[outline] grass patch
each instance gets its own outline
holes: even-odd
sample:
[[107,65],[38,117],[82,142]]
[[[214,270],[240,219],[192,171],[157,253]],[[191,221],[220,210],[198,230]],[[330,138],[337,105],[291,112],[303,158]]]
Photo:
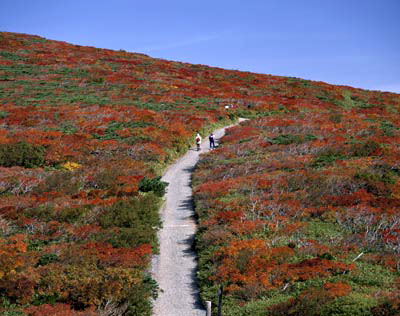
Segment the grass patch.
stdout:
[[11,52],[4,51],[0,51],[0,56],[5,59],[7,60],[16,61],[23,61],[27,59],[23,57],[22,57],[15,53]]
[[0,166],[7,167],[19,166],[27,168],[32,168],[44,166],[45,162],[45,151],[44,147],[40,146],[33,145],[25,142],[17,142],[19,143],[5,144],[0,144]]
[[328,149],[321,150],[316,156],[311,164],[311,167],[315,168],[319,168],[324,167],[333,163],[341,159],[345,159],[346,157],[341,151],[341,150],[333,148],[326,148]]
[[268,138],[269,143],[280,145],[299,144],[309,141],[317,139],[317,137],[313,135],[309,134],[305,135],[304,135],[282,134],[273,138]]

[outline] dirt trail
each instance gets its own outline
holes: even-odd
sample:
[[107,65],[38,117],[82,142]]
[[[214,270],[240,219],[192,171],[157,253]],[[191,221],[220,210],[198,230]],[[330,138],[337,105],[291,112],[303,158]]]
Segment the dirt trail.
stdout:
[[[159,233],[160,255],[154,256],[152,262],[152,273],[162,291],[154,304],[154,316],[205,316],[205,310],[201,303],[196,280],[196,271],[197,265],[195,252],[191,248],[196,228],[194,217],[193,201],[191,183],[191,176],[200,154],[208,151],[208,136],[202,143],[200,152],[192,148],[186,154],[167,170],[162,180],[169,183],[166,199],[161,215],[163,226]],[[218,139],[224,135],[225,127],[214,132],[218,145]]]

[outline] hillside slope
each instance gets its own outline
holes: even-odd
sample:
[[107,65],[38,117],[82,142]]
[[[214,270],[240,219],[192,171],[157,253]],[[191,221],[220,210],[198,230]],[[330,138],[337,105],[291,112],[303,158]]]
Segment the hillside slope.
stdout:
[[224,297],[223,315],[239,316],[297,316],[400,315],[400,106],[399,102],[382,105],[370,103],[346,89],[343,97],[322,106],[310,108],[301,107],[267,117],[260,117],[228,130],[222,141],[222,147],[204,156],[199,163],[194,176],[196,213],[199,217],[199,231],[196,238],[196,247],[199,253],[199,278],[201,297],[205,300],[213,300],[216,307],[218,287],[224,286]]
[[127,315],[150,315],[150,297],[157,291],[154,282],[147,273],[151,255],[157,249],[156,232],[160,224],[158,210],[164,188],[157,178],[168,164],[187,150],[194,134],[228,122],[239,116],[256,117],[279,117],[295,113],[307,116],[320,111],[340,112],[345,115],[363,113],[369,118],[384,117],[383,126],[391,132],[398,126],[392,115],[398,111],[400,100],[399,95],[330,85],[323,83],[194,65],[151,58],[145,55],[79,46],[28,35],[1,32],[0,37],[0,261],[0,310],[29,315],[54,315],[61,310],[72,315],[85,315],[118,311]]

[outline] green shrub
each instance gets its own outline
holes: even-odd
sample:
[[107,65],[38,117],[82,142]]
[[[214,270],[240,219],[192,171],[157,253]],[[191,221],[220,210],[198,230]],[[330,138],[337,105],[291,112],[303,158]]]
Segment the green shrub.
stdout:
[[45,162],[45,151],[44,147],[40,146],[33,145],[25,142],[17,142],[19,143],[5,144],[0,144],[0,166],[7,167],[19,166],[27,168],[32,168],[44,166]]
[[383,302],[371,309],[371,312],[373,316],[395,316],[400,314],[400,306],[394,302],[388,300],[384,300]]
[[81,188],[82,188],[83,184],[80,178],[76,172],[62,171],[56,171],[48,176],[45,180],[34,189],[34,193],[38,194],[46,192],[54,192],[54,191],[66,194],[71,195],[78,193]]
[[90,83],[101,84],[99,83],[104,83],[104,78],[102,77],[94,77],[96,78],[91,78],[93,79],[89,80]]
[[380,144],[379,144],[374,141],[368,140],[367,142],[359,144],[354,145],[351,149],[351,154],[356,157],[365,157],[370,156],[375,153],[381,148]]
[[26,315],[21,311],[21,307],[17,306],[17,305],[10,302],[10,299],[3,296],[1,297],[0,298],[0,315],[3,316],[21,316]]
[[132,287],[130,291],[128,296],[127,301],[129,305],[128,309],[124,315],[129,316],[152,316],[152,306],[150,300],[151,297],[154,301],[157,297],[158,287],[154,279],[152,279],[150,275],[145,276],[141,285]]
[[118,168],[113,167],[111,168],[106,168],[98,173],[94,175],[94,178],[92,182],[86,184],[87,189],[88,188],[93,188],[105,190],[113,191],[117,190],[119,186],[118,181],[117,182],[118,177],[122,175],[122,171]]
[[303,294],[302,294],[285,302],[271,306],[266,314],[270,316],[279,316],[283,315],[292,316],[372,316],[371,311],[370,311],[375,302],[374,299],[360,295],[352,294],[346,296],[335,298],[331,296],[323,289],[312,289]]
[[354,175],[354,180],[358,183],[368,191],[373,193],[376,195],[380,195],[387,196],[391,194],[393,186],[397,181],[399,175],[399,171],[396,167],[392,167],[386,164],[376,164],[359,171]]
[[28,208],[24,210],[23,215],[29,218],[33,218],[48,222],[48,221],[53,220],[54,216],[54,208],[50,205],[44,205],[44,204],[38,206],[34,208]]
[[324,149],[318,153],[314,160],[311,164],[312,167],[317,168],[323,167],[330,164],[334,163],[337,160],[346,158],[345,157],[345,156],[339,149],[333,148],[326,148],[328,149]]
[[301,136],[300,135],[296,135],[288,134],[286,135],[280,135],[269,140],[272,144],[286,145],[294,143],[301,143],[303,140]]
[[343,115],[340,113],[333,113],[329,116],[329,120],[334,123],[340,123],[342,121]]
[[132,198],[127,201],[119,201],[106,209],[104,213],[98,217],[99,224],[104,228],[117,228],[105,234],[98,234],[95,238],[104,240],[110,243],[115,247],[131,247],[146,243],[152,244],[153,249],[157,249],[157,240],[156,231],[161,225],[158,209],[161,203],[161,199],[152,193]]
[[28,249],[26,250],[31,251],[40,251],[48,245],[50,244],[50,242],[49,240],[35,239],[30,239],[29,242]]
[[94,235],[93,238],[96,241],[100,241],[111,244],[114,248],[125,248],[136,247],[143,244],[151,244],[154,250],[158,251],[157,239],[154,228],[149,226],[141,225],[140,224],[135,227],[120,227],[106,231],[100,232]]
[[159,226],[160,222],[158,214],[158,208],[160,204],[159,198],[152,194],[148,194],[141,196],[132,198],[127,201],[119,201],[108,208],[106,210],[99,218],[100,225],[104,228],[118,227],[133,228],[137,227],[139,225]]
[[143,178],[139,183],[139,191],[144,192],[148,192],[152,191],[156,195],[160,197],[164,196],[166,187],[168,186],[168,182],[161,181],[161,177],[159,176],[151,179],[146,178]]
[[322,254],[317,257],[328,260],[333,260],[335,259],[333,255],[329,253],[324,253]]
[[296,144],[300,144],[309,141],[317,139],[317,137],[311,134],[303,135],[283,134],[277,136],[273,138],[268,139],[269,142],[273,144],[283,145]]
[[37,306],[44,304],[50,304],[54,305],[57,301],[59,298],[58,294],[57,293],[53,294],[41,294],[35,293],[34,297],[33,295],[32,305]]
[[69,123],[66,123],[62,124],[61,128],[59,129],[62,133],[66,135],[70,135],[74,134],[77,130],[73,123],[67,122]]
[[58,255],[54,253],[48,253],[50,254],[45,254],[40,257],[36,265],[39,266],[43,266],[51,263],[56,262],[59,260]]
[[71,224],[77,222],[79,218],[90,212],[90,207],[88,206],[83,206],[79,207],[71,208],[66,208],[56,212],[54,213],[55,220],[62,222],[66,222]]
[[351,294],[347,296],[340,297],[322,307],[320,315],[323,316],[372,316],[371,309],[375,302],[374,299],[367,296],[363,296],[358,294]]
[[39,219],[46,222],[54,220],[60,222],[66,222],[72,224],[78,221],[78,219],[84,216],[89,213],[91,209],[90,206],[84,206],[68,208],[61,209],[56,211],[51,205],[39,205],[38,207],[25,209],[23,213],[24,216],[31,218]]
[[393,125],[394,124],[389,121],[385,121],[381,122],[380,128],[385,136],[394,136],[394,134],[398,129],[397,127]]
[[17,54],[12,52],[2,51],[0,53],[0,57],[1,57],[8,60],[17,61],[21,61],[25,60],[25,58]]

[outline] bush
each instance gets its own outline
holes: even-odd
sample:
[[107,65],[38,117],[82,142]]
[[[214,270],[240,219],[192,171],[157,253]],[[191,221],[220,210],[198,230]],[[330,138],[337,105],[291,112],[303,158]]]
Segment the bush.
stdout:
[[354,144],[346,151],[342,148],[329,147],[321,150],[314,159],[310,166],[317,168],[323,167],[329,165],[333,163],[337,160],[346,159],[353,157],[366,157],[370,156],[379,155],[381,151],[381,145],[371,140],[369,140],[363,143]]
[[54,253],[48,253],[50,254],[45,254],[40,257],[37,263],[37,266],[42,266],[55,262],[59,261],[58,255]]
[[341,151],[340,149],[332,148],[328,148],[321,150],[317,155],[314,160],[311,164],[312,167],[317,168],[323,167],[333,163],[337,160],[346,158],[345,157],[345,156]]
[[90,186],[98,189],[107,190],[117,190],[118,188],[117,178],[122,175],[122,173],[120,169],[114,168],[107,168],[102,171],[98,173],[94,176],[94,179]]
[[341,113],[333,113],[333,114],[329,116],[329,120],[334,123],[338,123],[342,122],[343,116]]
[[378,196],[388,196],[392,193],[393,185],[395,185],[398,179],[398,172],[397,168],[392,168],[391,166],[384,164],[377,164],[375,165],[369,166],[366,168],[357,172],[354,176],[355,181],[362,187],[368,191]]
[[0,315],[5,316],[23,316],[24,314],[21,310],[21,308],[15,304],[11,303],[9,299],[3,296],[1,297],[0,298]]
[[9,113],[4,111],[0,111],[0,119],[2,119],[8,117]]
[[161,177],[159,176],[151,179],[146,178],[143,178],[139,183],[139,191],[144,192],[148,192],[152,191],[156,196],[160,197],[164,196],[166,187],[168,186],[168,182],[161,181]]
[[151,304],[149,298],[151,297],[153,300],[157,298],[158,287],[155,281],[149,276],[145,276],[141,285],[140,286],[132,287],[129,293],[127,300],[129,304],[128,309],[126,312],[125,316],[152,316],[152,309]]
[[381,149],[381,145],[372,140],[368,140],[367,142],[359,144],[353,145],[352,149],[351,147],[351,152],[353,156],[358,157],[365,157],[373,155],[379,153],[380,149]]
[[393,125],[390,121],[385,121],[381,122],[380,128],[385,136],[394,136],[394,134],[398,129],[397,127]]
[[294,298],[290,299],[286,302],[274,305],[269,308],[267,315],[272,316],[279,316],[283,315],[292,316],[372,316],[370,310],[374,303],[374,299],[352,294],[336,298],[329,294],[329,292],[324,289],[311,289]]
[[304,135],[306,136],[301,135],[283,134],[268,140],[273,144],[284,145],[294,144],[293,143],[299,144],[307,141],[312,140],[316,138],[314,135]]
[[151,243],[155,250],[157,243],[156,230],[161,224],[158,212],[161,200],[154,194],[150,193],[142,196],[132,198],[127,201],[120,201],[107,208],[105,212],[99,217],[99,223],[104,228],[120,228],[113,231],[111,235],[105,234],[103,237],[115,247],[132,247],[144,243]]
[[115,229],[111,229],[105,232],[100,232],[94,235],[93,240],[111,244],[115,248],[126,248],[137,247],[143,244],[151,244],[153,248],[153,251],[158,250],[157,240],[155,232],[153,228],[148,226],[140,225],[132,228],[120,227]]
[[24,210],[23,215],[29,218],[33,218],[42,220],[43,221],[48,222],[52,220],[54,220],[55,215],[55,211],[53,207],[50,205],[39,205],[39,206],[32,208],[28,208]]
[[132,198],[127,201],[119,201],[107,208],[103,215],[99,217],[100,225],[104,228],[119,227],[134,228],[140,225],[159,226],[160,221],[158,215],[159,199],[152,194],[148,194],[141,196]]
[[372,308],[371,312],[373,316],[395,316],[400,314],[400,306],[394,302],[392,302],[386,299],[380,304]]
[[367,296],[363,296],[358,294],[351,294],[347,296],[340,297],[322,307],[321,314],[323,316],[368,316],[372,316],[371,311],[372,306],[375,304],[375,300]]
[[48,177],[33,190],[35,194],[40,194],[46,192],[58,192],[63,193],[68,195],[72,195],[78,193],[83,186],[83,184],[80,178],[76,172],[62,171],[56,171],[48,176]]
[[79,207],[67,208],[57,211],[54,215],[54,219],[61,222],[66,222],[72,224],[78,221],[81,217],[87,215],[91,210],[92,209],[88,206],[81,206]]
[[32,168],[44,166],[45,162],[45,151],[44,147],[40,146],[36,146],[25,142],[17,142],[19,143],[7,144],[0,144],[0,166],[7,167],[19,166],[27,168]]

